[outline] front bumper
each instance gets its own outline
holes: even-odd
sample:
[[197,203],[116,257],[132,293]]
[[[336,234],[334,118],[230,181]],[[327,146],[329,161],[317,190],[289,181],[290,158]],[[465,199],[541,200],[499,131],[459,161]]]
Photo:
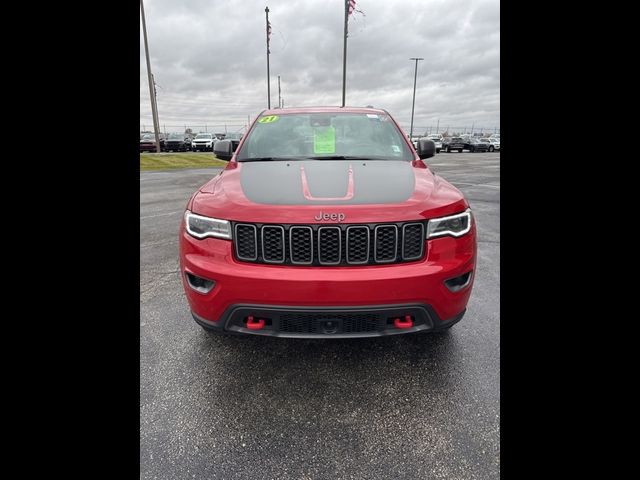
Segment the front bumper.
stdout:
[[213,149],[213,145],[211,144],[194,144],[193,147],[193,149],[198,151],[203,150],[211,150]]
[[[450,319],[441,320],[429,305],[397,305],[347,308],[343,307],[298,307],[254,305],[232,305],[218,322],[208,321],[191,312],[195,321],[206,329],[225,333],[258,335],[275,337],[312,339],[317,338],[361,338],[387,336],[408,333],[442,331],[461,320],[467,309]],[[251,317],[268,321],[260,330],[248,329],[247,318]],[[412,322],[411,327],[397,328],[393,322],[397,319],[403,320],[408,315]]]
[[[476,228],[474,223],[470,232],[461,238],[443,237],[427,241],[427,254],[422,260],[402,264],[330,267],[310,267],[256,264],[240,262],[234,258],[231,241],[211,238],[199,240],[188,235],[182,226],[180,237],[180,269],[185,293],[194,316],[208,327],[234,331],[238,333],[256,333],[257,331],[246,331],[235,322],[233,312],[239,308],[252,308],[267,318],[274,320],[259,309],[294,309],[299,312],[318,313],[337,312],[341,314],[353,310],[364,311],[390,307],[403,309],[417,307],[427,310],[427,318],[419,330],[438,329],[465,310],[473,284],[473,272],[467,286],[452,292],[443,282],[475,270],[476,254]],[[189,287],[185,272],[214,281],[215,287],[205,295]],[[392,312],[385,321],[397,314]],[[348,336],[373,336],[360,334]]]

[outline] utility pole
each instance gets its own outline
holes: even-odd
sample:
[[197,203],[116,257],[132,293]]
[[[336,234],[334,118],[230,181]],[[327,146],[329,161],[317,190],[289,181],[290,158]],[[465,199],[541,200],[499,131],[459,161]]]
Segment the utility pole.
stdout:
[[268,109],[270,109],[270,74],[269,57],[270,53],[269,44],[270,29],[269,18],[269,10],[268,5],[265,9],[266,17],[266,23],[267,45],[267,77],[268,99]]
[[281,88],[280,75],[278,75],[278,107],[281,108]]
[[346,72],[347,50],[347,44],[348,24],[348,20],[349,0],[345,0],[344,28],[344,35],[343,58],[343,70],[342,103],[342,107],[345,107],[346,93]]
[[155,106],[155,119],[156,125],[160,126],[159,125],[158,107],[157,104],[157,85],[155,81],[155,77],[152,73],[153,90],[154,94],[153,99],[153,103]]
[[155,137],[156,143],[156,152],[161,153],[157,115],[157,110],[155,102],[155,93],[154,95],[155,87],[152,77],[148,44],[145,15],[144,11],[143,0],[140,0],[143,30],[145,49],[147,69],[151,103]]
[[440,133],[439,132],[439,120],[438,118],[437,123],[436,134]]
[[422,58],[411,57],[410,60],[415,60],[415,64],[414,85],[413,94],[412,109],[411,120],[410,135],[410,139],[413,140],[413,129],[414,115],[415,97],[416,89],[417,75],[417,71],[418,61],[420,61],[424,59]]

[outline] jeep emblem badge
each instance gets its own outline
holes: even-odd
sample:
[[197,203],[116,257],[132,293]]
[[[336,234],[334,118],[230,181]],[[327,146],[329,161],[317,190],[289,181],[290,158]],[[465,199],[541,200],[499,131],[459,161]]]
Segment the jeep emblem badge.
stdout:
[[314,217],[315,221],[337,221],[338,223],[343,222],[346,216],[344,213],[331,213],[331,214],[320,211],[319,214]]

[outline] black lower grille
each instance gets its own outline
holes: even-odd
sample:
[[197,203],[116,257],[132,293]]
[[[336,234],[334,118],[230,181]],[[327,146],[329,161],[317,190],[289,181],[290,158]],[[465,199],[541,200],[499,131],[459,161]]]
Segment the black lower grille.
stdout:
[[234,245],[236,258],[242,261],[274,264],[330,266],[398,263],[419,260],[425,256],[425,222],[403,222],[390,224],[344,225],[306,225],[234,224]]
[[[276,336],[294,337],[362,336],[372,336],[399,333],[394,321],[398,319],[404,320],[408,315],[417,329],[431,328],[434,324],[430,316],[430,307],[417,304],[401,304],[397,305],[389,305],[354,307],[298,307],[259,305],[239,305],[230,307],[221,320],[225,330]],[[248,317],[264,320],[264,328],[254,331],[247,328]]]
[[299,314],[285,314],[280,316],[279,331],[290,333],[323,333],[328,329],[334,328],[342,333],[355,333],[380,331],[386,329],[386,319],[381,315],[372,313],[334,314],[329,315],[325,314]]

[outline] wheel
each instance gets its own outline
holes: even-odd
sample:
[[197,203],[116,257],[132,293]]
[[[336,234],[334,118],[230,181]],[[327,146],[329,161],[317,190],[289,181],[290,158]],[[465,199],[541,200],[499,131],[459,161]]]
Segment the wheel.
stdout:
[[440,149],[436,149],[436,153],[440,153]]
[[492,146],[489,147],[489,152],[493,152],[494,151],[494,147]]
[[461,153],[463,152],[463,149],[459,149],[458,152]]
[[451,153],[451,151],[450,147],[447,147],[446,150],[447,153]]

